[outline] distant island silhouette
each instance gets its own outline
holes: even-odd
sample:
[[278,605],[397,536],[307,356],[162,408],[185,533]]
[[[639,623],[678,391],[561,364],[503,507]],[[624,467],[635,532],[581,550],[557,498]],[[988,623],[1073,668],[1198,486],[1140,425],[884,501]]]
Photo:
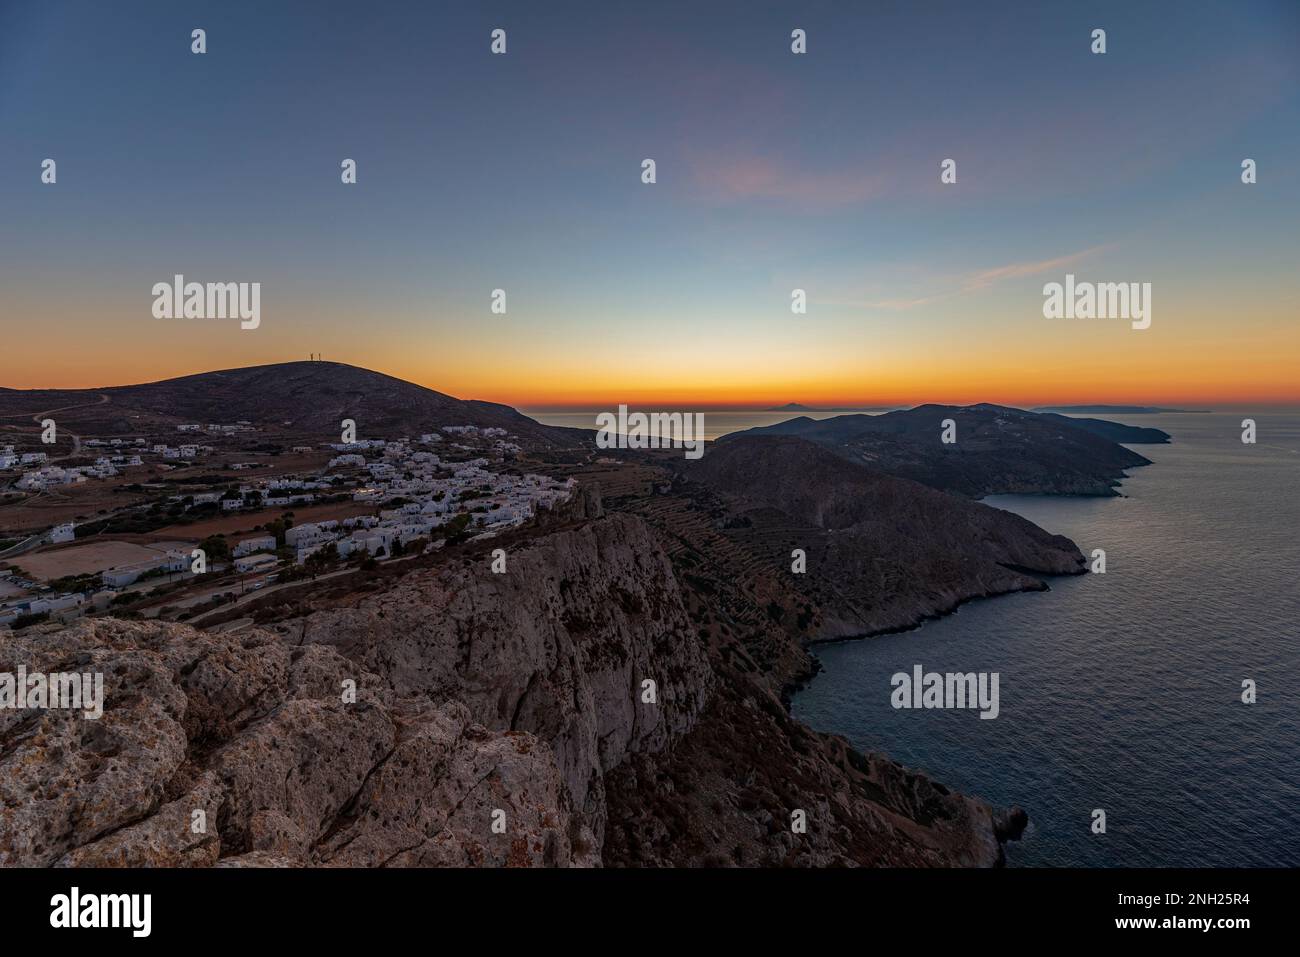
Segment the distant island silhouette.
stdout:
[[885,410],[895,408],[891,406],[847,407],[812,407],[796,402],[791,402],[784,405],[760,410],[766,412],[852,412]]
[[1080,413],[1137,414],[1174,413],[1207,413],[1213,410],[1190,410],[1170,408],[1120,405],[1078,405],[1076,406],[1048,406],[1036,407],[1032,411],[1037,412]]

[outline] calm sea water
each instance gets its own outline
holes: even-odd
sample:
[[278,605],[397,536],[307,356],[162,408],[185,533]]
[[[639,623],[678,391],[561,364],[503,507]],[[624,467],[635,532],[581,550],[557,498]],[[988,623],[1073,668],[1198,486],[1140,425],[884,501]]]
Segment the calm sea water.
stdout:
[[[816,728],[843,734],[859,749],[881,751],[961,791],[980,795],[996,804],[1025,806],[1032,821],[1024,839],[1007,847],[1012,866],[1300,866],[1300,430],[1300,415],[1254,415],[1261,431],[1254,447],[1240,442],[1240,414],[1164,414],[1116,417],[1131,424],[1156,426],[1172,434],[1172,445],[1135,447],[1156,464],[1132,471],[1117,499],[999,496],[987,501],[1073,539],[1085,554],[1105,548],[1108,573],[1052,580],[1050,592],[1008,596],[965,605],[958,613],[911,632],[817,648],[825,670],[794,701],[794,714]],[[981,721],[976,711],[894,710],[889,703],[891,675],[920,663],[929,671],[999,671],[1001,715]],[[1247,706],[1239,700],[1243,678],[1257,681],[1258,703]],[[1107,811],[1107,834],[1094,836],[1089,829],[1095,807]]]

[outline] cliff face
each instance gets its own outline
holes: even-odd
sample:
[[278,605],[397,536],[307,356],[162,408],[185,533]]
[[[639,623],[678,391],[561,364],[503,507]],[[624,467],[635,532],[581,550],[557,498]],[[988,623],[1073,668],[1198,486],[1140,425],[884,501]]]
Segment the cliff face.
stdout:
[[[921,773],[905,769],[882,755],[857,753],[838,737],[817,733],[791,718],[776,692],[755,674],[741,647],[734,645],[714,660],[722,676],[715,697],[694,728],[672,750],[634,755],[607,778],[609,825],[602,852],[607,866],[990,866],[1002,860],[1001,840],[1019,836],[1024,812],[998,812],[979,799],[950,792]],[[796,815],[806,822],[806,832],[795,833]]]
[[613,516],[549,535],[507,553],[505,573],[491,572],[491,554],[429,575],[416,576],[351,608],[320,612],[283,628],[291,640],[327,644],[368,670],[381,674],[397,693],[463,702],[473,720],[493,730],[529,732],[545,742],[554,754],[576,808],[598,839],[604,828],[603,776],[632,753],[662,750],[693,726],[714,682],[704,649],[693,634],[671,566],[643,523],[628,516]]
[[[995,863],[1001,824],[987,805],[798,725],[779,703],[779,676],[766,675],[745,644],[705,621],[697,589],[680,581],[657,533],[633,515],[612,515],[540,534],[508,548],[506,573],[491,572],[490,540],[479,552],[413,573],[381,593],[268,628],[213,634],[177,624],[84,620],[67,629],[37,628],[14,637],[0,650],[0,670],[97,671],[105,675],[105,711],[97,722],[70,711],[0,711],[0,865],[356,865],[360,866],[829,863],[946,865]],[[807,815],[807,833],[790,830],[796,809]]]

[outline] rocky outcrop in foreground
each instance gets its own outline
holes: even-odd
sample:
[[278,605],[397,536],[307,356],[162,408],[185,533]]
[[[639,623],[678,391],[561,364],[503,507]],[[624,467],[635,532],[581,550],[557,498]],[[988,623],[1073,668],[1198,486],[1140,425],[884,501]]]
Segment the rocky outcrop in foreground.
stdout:
[[[744,644],[700,624],[699,595],[680,582],[657,536],[640,518],[618,514],[589,520],[511,545],[506,573],[491,573],[490,542],[435,567],[419,569],[382,592],[268,628],[214,634],[177,624],[84,620],[67,629],[35,628],[10,638],[0,650],[0,670],[102,672],[105,677],[105,711],[99,721],[61,710],[0,711],[0,865],[119,866],[559,866],[659,864],[832,864],[989,865],[1000,859],[999,841],[1016,826],[976,799],[960,796],[879,756],[864,756],[795,722],[781,705],[779,681],[764,673]],[[797,811],[807,819],[806,834],[790,828]]]
[[[45,671],[103,671],[106,705],[102,718],[90,721],[71,711],[2,712],[0,727],[0,866],[195,866],[255,863],[381,865],[507,865],[591,863],[595,849],[573,830],[565,786],[552,751],[526,732],[489,731],[473,722],[463,704],[394,696],[381,681],[324,646],[291,647],[266,631],[218,636],[184,626],[99,619],[58,632],[32,632],[5,647],[5,664],[17,657]],[[509,828],[501,835],[484,826],[495,809],[504,810]],[[346,703],[339,692],[345,681],[357,681],[357,702]]]

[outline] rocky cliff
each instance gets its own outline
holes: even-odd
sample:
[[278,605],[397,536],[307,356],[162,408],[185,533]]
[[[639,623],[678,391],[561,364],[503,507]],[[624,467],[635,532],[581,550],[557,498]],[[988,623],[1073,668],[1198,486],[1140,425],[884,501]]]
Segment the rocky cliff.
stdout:
[[[67,711],[4,712],[0,720],[0,866],[199,866],[217,864],[568,864],[594,861],[594,847],[573,829],[567,791],[552,752],[529,733],[490,731],[473,722],[462,704],[396,696],[382,680],[322,645],[294,648],[265,631],[216,636],[181,625],[131,623],[100,618],[62,631],[34,631],[5,647],[5,666],[22,659],[29,669],[99,671],[105,674],[106,708],[98,721]],[[506,832],[497,835],[486,825],[495,809],[505,811]],[[343,700],[344,682],[357,682],[356,703]]]
[[555,757],[575,806],[598,839],[604,828],[603,776],[633,753],[663,750],[693,726],[714,684],[704,648],[693,634],[672,569],[642,521],[620,515],[588,522],[505,552],[505,572],[493,573],[490,558],[470,557],[435,573],[410,576],[395,587],[346,608],[321,612],[280,627],[291,641],[329,645],[367,670],[381,674],[396,693],[463,702],[475,721],[493,730],[527,732],[545,741]]
[[[362,866],[668,864],[993,864],[1012,825],[976,799],[957,795],[880,757],[861,755],[794,722],[780,703],[781,675],[767,674],[747,644],[705,617],[705,596],[679,578],[660,535],[635,515],[591,517],[509,544],[504,573],[493,573],[490,541],[413,572],[383,591],[269,627],[214,634],[175,624],[82,620],[70,629],[34,628],[4,643],[0,670],[103,672],[106,710],[97,722],[72,711],[0,711],[0,865],[357,865]],[[796,811],[807,817],[805,834],[790,828]]]

